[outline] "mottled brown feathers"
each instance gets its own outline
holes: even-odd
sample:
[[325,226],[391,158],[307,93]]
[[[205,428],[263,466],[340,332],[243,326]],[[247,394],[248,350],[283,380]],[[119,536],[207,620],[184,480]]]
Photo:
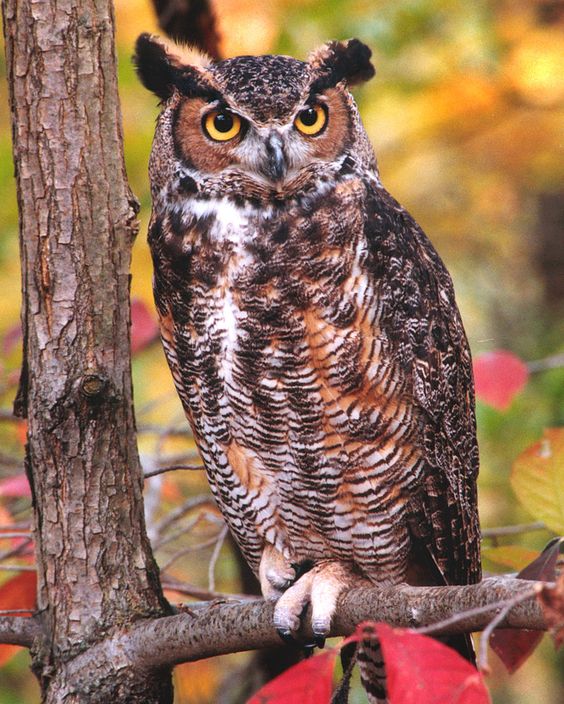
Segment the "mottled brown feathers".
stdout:
[[[326,44],[304,63],[288,57],[239,57],[196,70],[215,91],[214,96],[187,94],[170,78],[171,64],[156,56],[162,75],[139,69],[147,85],[166,99],[158,122],[150,168],[154,204],[149,239],[155,268],[154,291],[162,327],[163,344],[179,394],[196,437],[215,499],[252,569],[259,576],[265,597],[278,598],[274,622],[284,632],[296,629],[305,600],[313,600],[313,628],[326,632],[340,591],[364,580],[387,585],[401,582],[462,584],[481,579],[476,486],[478,467],[471,360],[450,277],[434,248],[411,216],[381,187],[374,154],[346,85],[372,76],[369,50],[358,41]],[[235,138],[214,145],[201,129],[208,102],[239,114],[247,129]],[[296,115],[320,103],[328,120],[324,128],[311,136],[296,129]],[[383,693],[383,676],[369,656],[363,665],[373,702]],[[471,659],[469,642],[460,640],[456,646]],[[174,70],[189,76],[191,68],[175,64]],[[159,80],[177,87],[169,96]]]

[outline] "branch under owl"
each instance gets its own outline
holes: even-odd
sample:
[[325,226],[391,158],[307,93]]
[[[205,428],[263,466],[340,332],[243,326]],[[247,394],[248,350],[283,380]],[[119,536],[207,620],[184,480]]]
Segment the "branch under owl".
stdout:
[[[273,604],[258,599],[250,602],[215,602],[193,605],[184,612],[162,618],[145,620],[96,644],[66,664],[67,677],[78,680],[102,661],[111,661],[114,667],[153,670],[223,654],[274,647],[282,644],[272,622]],[[375,588],[360,588],[349,591],[341,599],[331,635],[340,636],[351,634],[359,623],[366,620],[384,621],[397,626],[413,628],[425,627],[425,632],[448,634],[483,630],[512,601],[513,606],[498,623],[498,627],[546,630],[547,626],[542,609],[534,594],[547,583],[492,576],[475,585],[444,587],[411,587],[404,585],[383,589]],[[41,633],[36,618],[15,618],[0,618],[0,642],[30,646]],[[299,635],[306,642],[313,637],[307,625]]]

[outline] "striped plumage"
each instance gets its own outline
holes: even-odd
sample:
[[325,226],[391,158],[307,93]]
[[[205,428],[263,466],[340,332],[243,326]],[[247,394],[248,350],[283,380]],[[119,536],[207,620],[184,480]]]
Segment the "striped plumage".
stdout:
[[[480,580],[479,533],[476,500],[477,452],[470,354],[447,271],[420,227],[380,184],[374,156],[347,86],[372,75],[368,49],[358,42],[325,45],[305,63],[284,57],[244,57],[198,67],[181,61],[145,34],[138,42],[138,67],[143,82],[163,99],[150,165],[153,202],[149,239],[155,267],[154,287],[166,356],[201,453],[215,500],[268,598],[279,598],[274,620],[283,631],[296,627],[303,604],[311,598],[315,631],[326,631],[340,590],[354,583],[466,584]],[[228,142],[215,144],[203,126],[211,108],[239,116],[245,128]],[[321,104],[328,123],[314,136],[296,134],[296,121],[308,106]],[[455,643],[469,657],[466,643]]]

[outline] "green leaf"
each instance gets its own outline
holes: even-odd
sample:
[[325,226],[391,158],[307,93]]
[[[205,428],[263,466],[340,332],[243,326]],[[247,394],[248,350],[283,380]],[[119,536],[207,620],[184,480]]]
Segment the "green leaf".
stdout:
[[522,504],[535,518],[542,521],[552,530],[559,534],[564,534],[564,428],[545,429],[543,437],[540,441],[523,452],[514,462],[511,477],[511,484],[515,493]]

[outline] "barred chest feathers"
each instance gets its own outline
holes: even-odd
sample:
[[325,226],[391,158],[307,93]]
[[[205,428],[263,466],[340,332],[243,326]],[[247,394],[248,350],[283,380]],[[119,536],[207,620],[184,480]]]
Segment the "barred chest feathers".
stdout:
[[[183,354],[181,369],[173,359],[173,373],[198,439],[212,488],[236,535],[242,525],[254,524],[257,561],[264,540],[297,562],[336,552],[345,559],[355,553],[362,562],[373,561],[378,534],[372,531],[364,546],[353,534],[366,529],[366,519],[381,526],[383,545],[404,502],[403,491],[389,497],[384,481],[393,466],[397,479],[406,486],[417,477],[417,454],[411,449],[397,453],[397,440],[409,433],[409,405],[389,400],[403,382],[391,365],[386,332],[379,329],[378,288],[367,268],[368,251],[362,218],[366,187],[361,179],[347,178],[318,196],[290,207],[260,211],[223,201],[186,201],[181,214],[174,208],[163,222],[163,259],[157,263],[157,272],[177,267],[179,245],[186,254],[183,278],[190,288],[190,305],[184,312],[174,311],[174,349]],[[375,406],[375,393],[387,402]],[[184,306],[172,297],[170,306]],[[359,477],[359,465],[368,473]],[[158,272],[155,291],[159,299]]]

